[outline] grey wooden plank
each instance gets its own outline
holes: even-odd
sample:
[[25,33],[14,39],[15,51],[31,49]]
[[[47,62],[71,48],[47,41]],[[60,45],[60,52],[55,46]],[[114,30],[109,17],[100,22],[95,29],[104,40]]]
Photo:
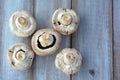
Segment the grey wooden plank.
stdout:
[[[1,53],[2,47],[2,29],[3,27],[1,27],[2,26],[3,26],[2,23],[1,21],[0,22],[0,28],[1,28],[0,31],[0,54],[3,54]],[[0,0],[0,19],[1,20],[3,20],[3,15],[2,17],[3,13],[3,9],[2,8],[3,5]],[[1,66],[3,59],[3,58],[4,57],[0,56],[0,72],[2,75],[2,67],[1,69],[2,65]],[[0,80],[2,80],[2,76],[0,74]]]
[[[113,72],[112,61],[112,25],[112,0],[74,0],[72,3],[72,8],[76,10],[74,11],[77,11],[80,17],[80,23],[79,27],[77,31],[72,37],[72,47],[74,47],[81,51],[81,53],[83,57],[83,64],[80,71],[74,75],[72,76],[73,80],[113,80],[113,75],[112,70]],[[117,28],[116,29],[117,31]]]
[[[51,1],[47,0],[36,0],[35,6],[36,5],[35,15],[37,22],[37,29],[45,28],[50,27],[52,28],[52,17],[53,13],[57,8],[62,7],[66,8],[70,8],[71,2],[70,4],[70,0],[49,0]],[[37,56],[36,57],[34,67],[34,79],[37,80],[70,80],[70,76],[68,75],[63,74],[62,72],[55,68],[55,66],[54,62],[56,54],[52,55],[43,57]],[[62,45],[61,49],[59,49],[59,52],[62,48],[66,47],[69,47],[70,45],[70,36],[63,36]]]
[[17,42],[22,42],[26,43],[30,45],[30,41],[29,38],[19,38],[15,36],[15,35],[11,33],[9,29],[8,24],[9,19],[13,12],[17,11],[15,10],[20,10],[24,9],[30,11],[32,14],[33,12],[33,0],[13,0],[15,1],[7,0],[0,0],[0,29],[1,27],[0,31],[1,35],[0,33],[0,41],[1,39],[0,44],[0,71],[1,75],[0,76],[0,80],[32,80],[32,69],[31,69],[24,71],[18,71],[12,68],[8,63],[6,56],[7,53],[6,53],[8,49],[10,46],[11,45]]
[[114,34],[113,32],[114,36],[114,80],[119,80],[120,78],[120,60],[119,62],[120,56],[120,37],[119,39],[120,35],[120,7],[119,3],[120,5],[120,0],[113,0],[113,24]]

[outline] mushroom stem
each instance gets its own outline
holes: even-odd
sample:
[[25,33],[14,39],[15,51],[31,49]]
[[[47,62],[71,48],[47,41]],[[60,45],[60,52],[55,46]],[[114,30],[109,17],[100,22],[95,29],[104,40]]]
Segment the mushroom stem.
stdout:
[[73,54],[71,53],[69,53],[64,56],[64,61],[66,64],[70,64],[73,63],[75,58]]
[[52,35],[51,35],[48,33],[44,33],[44,35],[43,33],[39,39],[39,41],[43,47],[45,47],[51,45],[53,43],[53,39]]
[[49,33],[45,33],[41,36],[43,40],[47,40],[50,39],[50,34]]
[[64,13],[61,17],[61,23],[64,25],[69,25],[72,21],[72,16],[70,14],[66,13],[65,15]]
[[18,17],[17,21],[17,25],[22,28],[26,26],[28,23],[27,19],[23,17]]
[[23,61],[26,57],[25,53],[22,51],[20,51],[16,53],[16,59],[19,61]]

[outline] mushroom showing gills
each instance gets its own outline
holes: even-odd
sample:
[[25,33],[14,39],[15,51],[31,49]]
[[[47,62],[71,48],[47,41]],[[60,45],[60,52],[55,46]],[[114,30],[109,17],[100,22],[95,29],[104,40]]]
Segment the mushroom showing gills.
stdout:
[[57,68],[61,70],[66,74],[73,74],[77,72],[80,68],[82,63],[82,57],[80,53],[80,52],[75,49],[71,48],[66,48],[64,49],[60,52],[58,53],[55,60],[55,64]]
[[34,58],[34,54],[32,50],[26,45],[22,43],[17,43],[13,45],[9,48],[9,49],[7,53],[7,57],[9,62],[12,66],[14,68],[18,70],[24,70],[29,69],[32,65],[32,64]]
[[20,11],[16,11],[15,14],[14,12],[10,18],[9,22],[9,26],[12,33],[13,32],[16,36],[21,37],[27,37],[31,35],[32,35],[36,28],[36,22],[32,15],[27,11],[22,10]]
[[37,31],[33,36],[31,42],[32,47],[35,53],[41,56],[43,56],[55,53],[59,47],[61,42],[61,38],[60,34],[52,29],[41,29]]
[[75,32],[78,27],[79,22],[79,18],[75,11],[71,9],[62,8],[58,8],[54,13],[52,19],[53,28],[59,32],[64,35],[68,35],[73,33],[74,32]]

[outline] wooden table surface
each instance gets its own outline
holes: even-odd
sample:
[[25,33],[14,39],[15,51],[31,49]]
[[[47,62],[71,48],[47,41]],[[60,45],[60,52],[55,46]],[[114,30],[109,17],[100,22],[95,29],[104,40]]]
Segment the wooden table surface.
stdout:
[[[0,80],[120,80],[120,60],[119,62],[120,56],[120,0],[0,0]],[[71,75],[66,75],[57,69],[55,67],[54,62],[56,54],[44,57],[36,56],[34,63],[31,69],[24,71],[18,71],[13,69],[8,63],[6,56],[7,49],[13,44],[18,42],[22,42],[28,44],[30,47],[30,41],[31,37],[27,38],[19,38],[14,35],[10,30],[8,26],[8,21],[13,12],[17,11],[18,10],[27,10],[31,12],[35,18],[37,22],[37,30],[42,28],[51,27],[52,27],[52,25],[51,21],[52,15],[56,8],[60,8],[59,7],[67,8],[71,8],[73,9],[79,14],[80,18],[80,23],[79,27],[75,33],[71,35],[61,37],[63,38],[62,45],[59,51],[64,48],[67,47],[72,47],[77,49],[81,52],[83,59],[83,64],[79,72],[75,74]]]

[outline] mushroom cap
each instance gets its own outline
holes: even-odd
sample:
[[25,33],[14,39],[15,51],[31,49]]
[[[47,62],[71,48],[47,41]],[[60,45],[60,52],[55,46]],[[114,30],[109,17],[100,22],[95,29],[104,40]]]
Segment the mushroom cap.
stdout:
[[65,48],[60,52],[58,53],[55,60],[55,64],[57,68],[61,70],[66,74],[73,74],[77,72],[80,68],[82,63],[82,57],[80,53],[80,52],[73,48]]
[[34,51],[37,55],[42,56],[53,54],[57,51],[60,46],[61,41],[62,39],[61,40],[61,35],[57,32],[51,28],[47,28],[45,29],[41,29],[36,32],[33,36],[31,40],[31,44]]
[[17,11],[13,13],[9,20],[9,25],[11,32],[13,32],[16,36],[21,37],[27,37],[31,35],[32,35],[36,28],[36,22],[32,15],[27,11],[23,10],[19,10],[21,11]]
[[7,53],[7,58],[9,62],[12,67],[18,70],[24,70],[29,69],[32,65],[32,64],[34,57],[34,53],[26,44],[22,43],[17,43],[11,46],[10,47]]
[[78,27],[79,21],[79,17],[74,10],[65,8],[58,8],[54,13],[52,19],[53,28],[59,32],[64,35],[68,35],[73,33],[74,32],[75,32]]

